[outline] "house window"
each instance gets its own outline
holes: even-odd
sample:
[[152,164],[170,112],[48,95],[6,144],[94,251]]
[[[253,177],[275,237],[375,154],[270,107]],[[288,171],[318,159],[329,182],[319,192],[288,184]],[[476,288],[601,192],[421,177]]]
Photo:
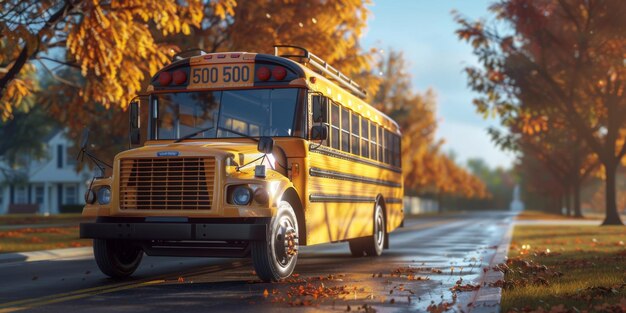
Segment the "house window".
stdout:
[[42,205],[44,202],[44,187],[42,186],[36,186],[35,189],[35,200],[37,204]]
[[77,189],[75,185],[66,185],[64,189],[64,203],[62,204],[78,204],[78,202]]
[[25,186],[16,186],[15,189],[15,204],[27,204],[28,202],[28,188]]
[[77,161],[75,157],[75,154],[71,153],[71,147],[67,147],[66,150],[66,165],[71,166],[75,166],[77,163]]
[[63,155],[63,151],[64,153],[63,145],[57,145],[57,168],[63,168],[63,159],[64,161]]

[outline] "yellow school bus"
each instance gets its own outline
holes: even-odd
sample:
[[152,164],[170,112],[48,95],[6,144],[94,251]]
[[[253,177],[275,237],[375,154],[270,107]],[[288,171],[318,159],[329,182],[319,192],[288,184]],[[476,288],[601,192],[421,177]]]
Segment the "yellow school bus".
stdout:
[[[133,144],[138,145],[142,131],[146,137],[142,146],[119,153],[114,160],[111,177],[95,178],[85,196],[84,216],[95,217],[95,222],[80,224],[80,237],[94,239],[94,255],[99,267],[106,275],[116,278],[132,275],[144,254],[162,256],[251,257],[257,274],[263,281],[275,281],[291,276],[297,261],[299,246],[348,241],[352,256],[379,256],[388,245],[388,234],[403,223],[403,189],[400,153],[401,132],[394,121],[365,102],[365,93],[356,83],[312,53],[298,46],[275,46],[275,55],[240,52],[198,54],[178,58],[157,73],[139,101],[130,104],[130,137]],[[141,111],[147,118],[140,122]]]

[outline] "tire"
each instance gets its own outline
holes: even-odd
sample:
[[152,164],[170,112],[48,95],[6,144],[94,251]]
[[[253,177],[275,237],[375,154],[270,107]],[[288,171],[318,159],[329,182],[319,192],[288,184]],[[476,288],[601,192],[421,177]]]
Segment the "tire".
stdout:
[[279,205],[277,214],[272,219],[268,227],[265,241],[251,241],[251,253],[254,267],[258,277],[265,282],[275,282],[288,277],[292,274],[297,262],[297,255],[299,247],[298,236],[298,221],[292,206],[287,201],[281,201]]
[[368,238],[358,238],[354,239],[348,240],[349,244],[350,251],[353,257],[361,257],[365,256],[365,240],[368,240]]
[[377,201],[375,208],[373,218],[374,220],[373,235],[361,238],[358,238],[349,240],[349,245],[352,256],[356,257],[369,256],[373,257],[381,255],[384,247],[386,232],[385,226],[386,224],[382,206]]
[[143,250],[138,246],[128,241],[116,240],[94,239],[93,242],[93,246],[94,256],[97,264],[102,273],[112,278],[118,279],[125,278],[133,274],[139,265],[143,256]]

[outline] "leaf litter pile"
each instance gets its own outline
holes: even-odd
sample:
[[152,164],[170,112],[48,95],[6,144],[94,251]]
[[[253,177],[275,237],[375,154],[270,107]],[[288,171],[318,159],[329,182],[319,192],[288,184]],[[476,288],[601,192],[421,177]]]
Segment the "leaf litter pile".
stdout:
[[87,246],[91,245],[91,240],[80,240],[78,233],[78,226],[69,226],[65,227],[27,227],[0,231],[0,253],[31,251],[37,250]]
[[[359,286],[344,283],[345,274],[305,277],[295,274],[280,283],[290,285],[286,288],[268,289],[263,290],[263,298],[272,303],[282,303],[291,306],[309,306],[332,305],[333,309],[342,309],[346,311],[363,312],[376,312],[371,304],[382,304],[391,305],[403,303],[406,305],[423,300],[416,296],[416,292],[408,287],[408,283],[416,283],[429,281],[431,275],[442,274],[441,270],[434,268],[409,266],[396,268],[388,273],[372,273],[371,278],[384,280],[382,284],[388,286],[385,292],[375,291],[368,287]],[[439,304],[432,302],[429,307],[429,312],[442,312],[447,310],[453,305],[445,301]],[[360,305],[354,305],[355,301]],[[438,310],[445,307],[443,311]]]

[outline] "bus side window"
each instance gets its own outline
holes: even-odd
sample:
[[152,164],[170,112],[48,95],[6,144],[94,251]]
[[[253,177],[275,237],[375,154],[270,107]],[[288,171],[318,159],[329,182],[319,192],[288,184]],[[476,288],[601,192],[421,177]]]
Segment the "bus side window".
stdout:
[[392,164],[392,155],[391,151],[393,143],[392,142],[391,133],[387,130],[386,129],[384,133],[385,135],[385,163],[388,164]]
[[384,162],[385,162],[384,155],[384,139],[383,132],[384,128],[382,127],[378,127],[378,132],[379,136],[378,137],[379,143],[378,148],[379,146],[379,152],[378,157],[379,155],[379,161]]
[[376,124],[374,123],[370,123],[371,143],[371,152],[370,156],[373,160],[377,160],[377,149],[378,151],[377,142],[378,142],[377,137],[377,131]]
[[328,115],[327,106],[328,98],[318,95],[313,95],[312,98],[312,109],[313,123],[328,123]]
[[401,138],[397,135],[393,134],[394,140],[394,165],[400,167],[401,165]]
[[[319,124],[328,124],[328,113],[329,115],[328,107],[329,99],[320,95],[314,95],[311,97],[312,105],[312,121],[314,125]],[[330,133],[328,137],[324,142],[324,145],[331,146],[332,135]],[[329,127],[329,133],[331,130]]]
[[350,152],[350,114],[348,110],[344,108],[341,108],[341,150],[345,152]]
[[361,116],[361,138],[362,136],[361,143],[361,156],[368,158],[369,158],[369,143],[370,145],[369,138],[370,138],[369,133],[369,121]]
[[333,102],[331,109],[331,135],[330,133],[331,144],[332,148],[339,149],[340,147],[340,118],[339,114],[340,110],[338,105],[334,103]]
[[359,115],[353,112],[351,112],[351,153],[355,154],[356,155],[360,155],[360,140],[359,136],[360,128],[359,119],[360,121]]

